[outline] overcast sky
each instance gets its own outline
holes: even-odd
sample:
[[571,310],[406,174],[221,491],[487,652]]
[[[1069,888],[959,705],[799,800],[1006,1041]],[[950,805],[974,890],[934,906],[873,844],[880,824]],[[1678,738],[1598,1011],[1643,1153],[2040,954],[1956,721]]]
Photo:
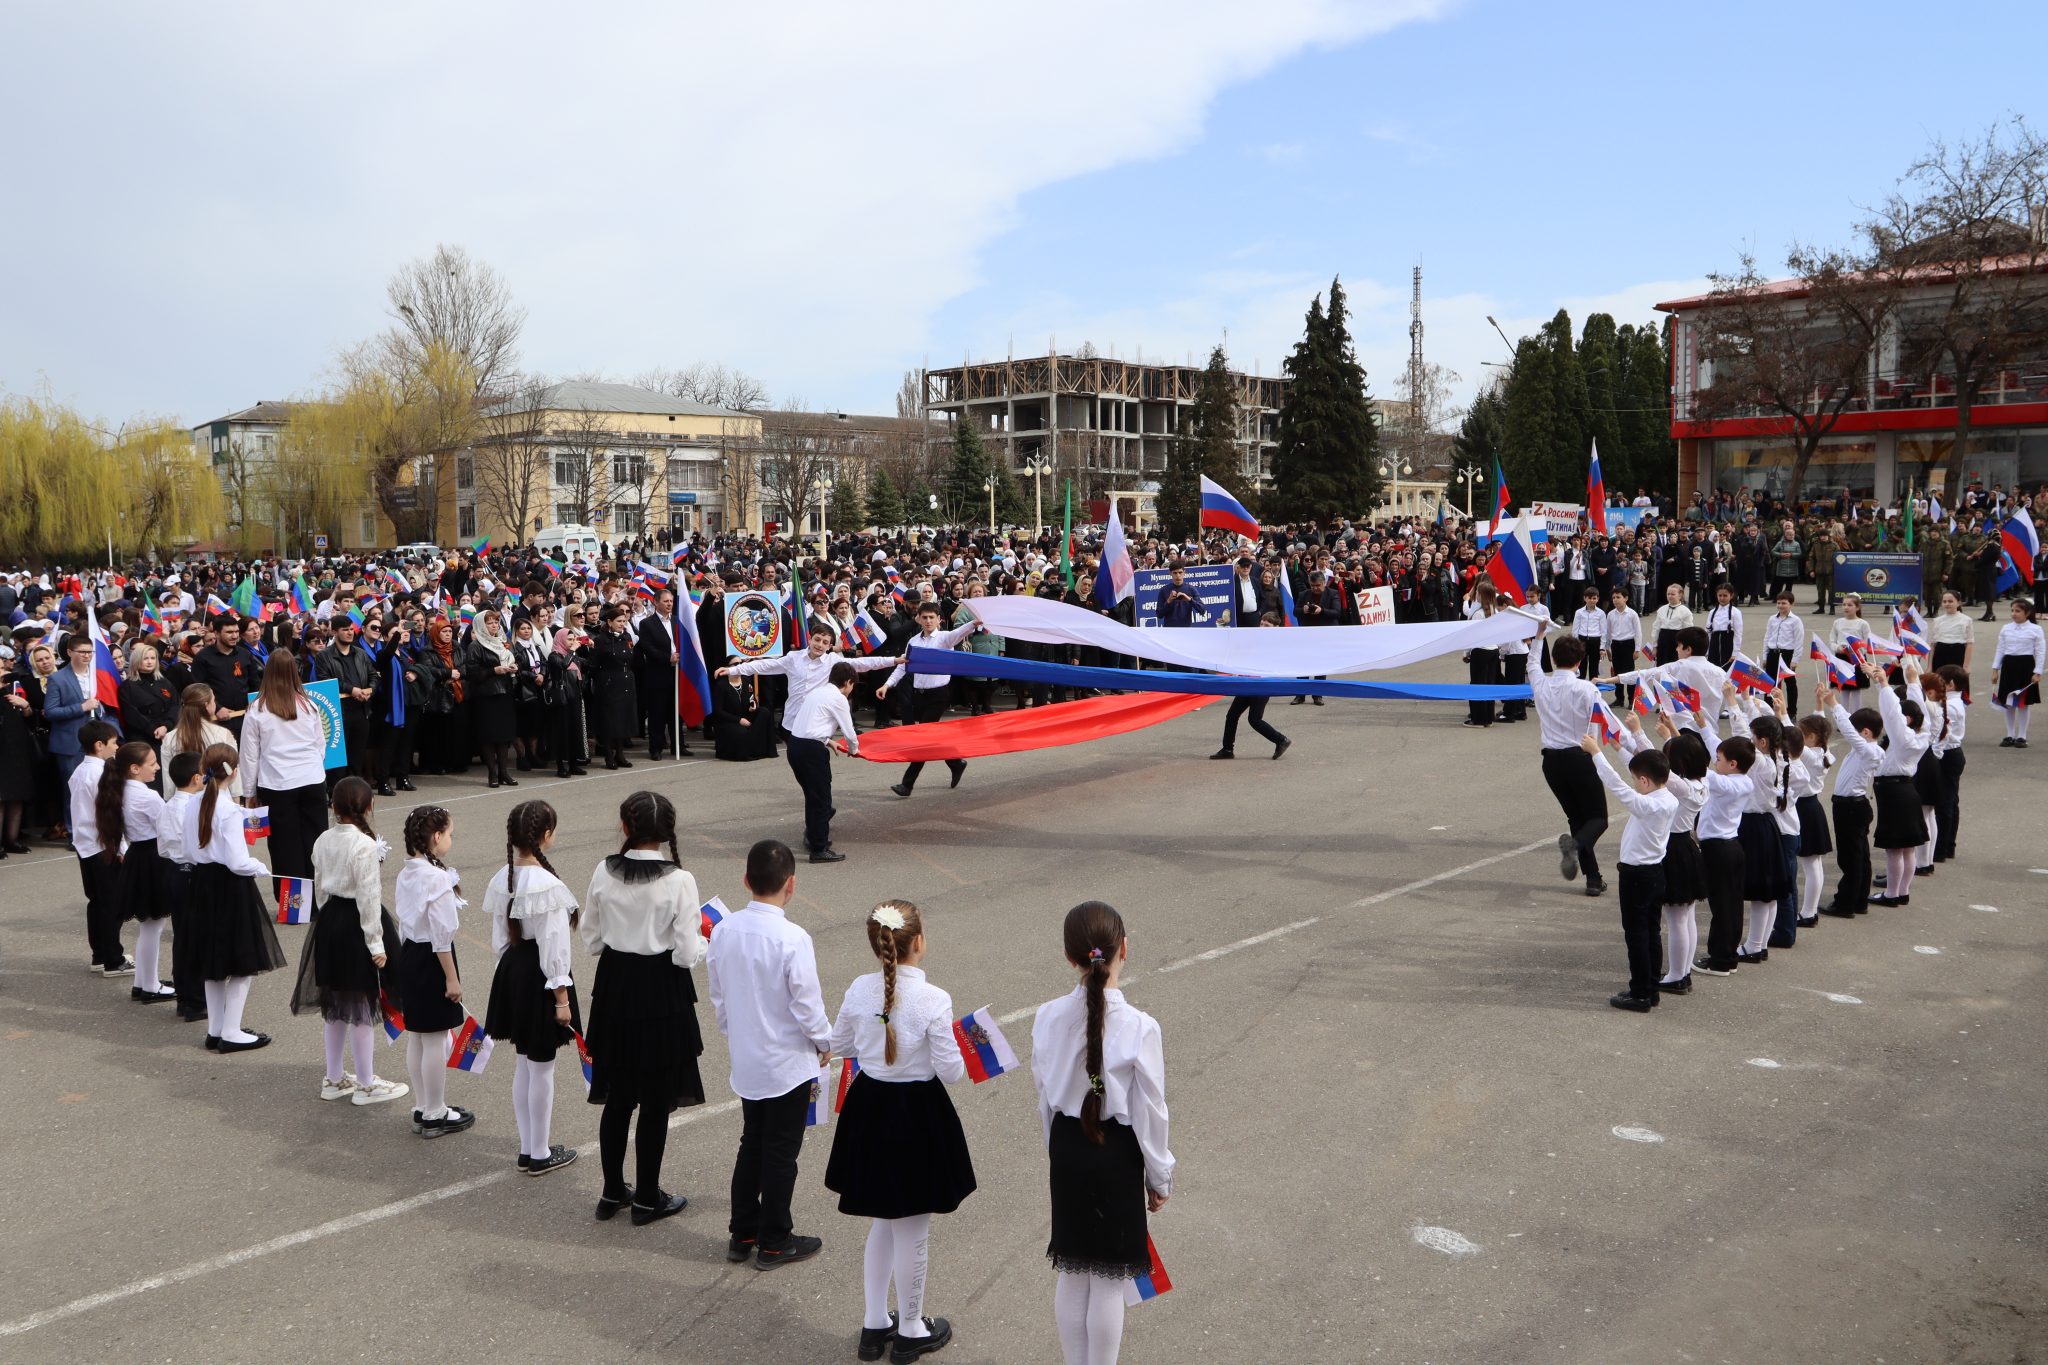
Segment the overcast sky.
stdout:
[[1505,353],[1485,314],[1518,336],[1561,306],[1639,322],[1752,244],[1772,262],[1792,239],[1836,241],[1932,136],[1966,134],[2009,111],[2045,122],[2039,72],[2013,54],[2048,50],[2048,6],[1997,6],[1998,17],[1948,23],[1920,4],[1565,4],[1502,0],[1299,0],[977,4],[436,3],[117,5],[69,1],[10,13],[0,83],[11,200],[0,214],[0,391],[46,391],[112,423],[148,413],[193,424],[258,400],[313,392],[340,348],[384,326],[383,282],[398,265],[450,241],[499,269],[529,312],[522,360],[549,375],[725,361],[816,407],[886,412],[904,368],[1076,348],[1197,362],[1226,334],[1234,363],[1275,374],[1312,295],[1342,275],[1373,392],[1388,396],[1407,352],[1408,269],[1423,264],[1428,354],[1473,382]]

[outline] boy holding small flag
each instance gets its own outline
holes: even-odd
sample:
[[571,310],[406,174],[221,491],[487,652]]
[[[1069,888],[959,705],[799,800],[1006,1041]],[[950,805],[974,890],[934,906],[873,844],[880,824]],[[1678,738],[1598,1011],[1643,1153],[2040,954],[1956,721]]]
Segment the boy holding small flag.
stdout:
[[1661,937],[1661,920],[1665,886],[1663,862],[1679,805],[1677,797],[1665,789],[1671,768],[1663,754],[1646,747],[1628,760],[1633,784],[1623,781],[1600,750],[1600,741],[1589,734],[1581,738],[1581,750],[1590,757],[1601,782],[1632,817],[1624,827],[1619,858],[1618,895],[1629,964],[1629,987],[1609,998],[1612,1007],[1645,1014],[1659,1002],[1659,984],[1664,973]]

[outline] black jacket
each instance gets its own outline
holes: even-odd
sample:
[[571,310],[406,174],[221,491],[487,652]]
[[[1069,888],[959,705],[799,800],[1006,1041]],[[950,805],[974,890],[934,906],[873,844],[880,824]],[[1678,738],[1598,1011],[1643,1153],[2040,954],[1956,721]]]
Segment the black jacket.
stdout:
[[[515,675],[496,673],[501,662],[495,654],[473,637],[463,643],[454,656],[463,673],[465,700],[510,695],[515,685]],[[507,642],[508,654],[511,645]]]
[[120,683],[117,694],[124,734],[152,743],[153,748],[158,742],[154,733],[159,726],[167,730],[175,727],[178,710],[178,692],[160,671],[148,678],[134,677]]
[[191,666],[192,682],[211,687],[217,707],[224,710],[242,711],[248,706],[247,697],[257,689],[262,669],[247,646],[237,645],[231,653],[223,655],[216,645],[203,648],[195,657]]
[[358,641],[344,656],[336,645],[314,654],[319,677],[338,681],[344,705],[355,705],[349,694],[353,689],[374,687],[376,679],[375,661]]

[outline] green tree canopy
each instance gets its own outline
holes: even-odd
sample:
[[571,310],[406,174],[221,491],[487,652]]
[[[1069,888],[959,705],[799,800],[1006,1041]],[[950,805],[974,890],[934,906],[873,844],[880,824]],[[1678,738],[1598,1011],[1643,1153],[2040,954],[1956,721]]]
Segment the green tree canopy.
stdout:
[[1340,282],[1332,280],[1327,311],[1320,296],[1311,303],[1302,338],[1283,367],[1291,383],[1279,415],[1279,439],[1273,467],[1273,489],[1261,503],[1266,516],[1282,521],[1315,520],[1326,523],[1341,517],[1363,517],[1369,513],[1379,485],[1377,468],[1378,430],[1366,388],[1366,376],[1349,337],[1345,301]]

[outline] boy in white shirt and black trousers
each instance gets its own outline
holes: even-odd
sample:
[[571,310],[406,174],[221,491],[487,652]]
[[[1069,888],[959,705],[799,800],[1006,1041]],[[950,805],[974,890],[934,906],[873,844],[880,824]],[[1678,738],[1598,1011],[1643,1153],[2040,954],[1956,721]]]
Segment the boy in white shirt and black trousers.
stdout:
[[[1612,607],[1605,615],[1604,637],[1611,669],[1617,675],[1634,669],[1641,644],[1643,629],[1641,619],[1629,603],[1629,589],[1617,586],[1611,593]],[[1625,713],[1632,704],[1634,688],[1627,684],[1617,684],[1614,696],[1615,710]]]
[[829,743],[835,734],[843,736],[849,756],[858,756],[859,743],[848,700],[859,676],[853,664],[843,660],[832,665],[826,685],[811,689],[791,719],[786,737],[788,762],[804,794],[805,837],[811,864],[841,862],[846,856],[832,848],[830,826],[833,809]]
[[811,937],[787,918],[786,908],[795,891],[795,855],[778,840],[760,840],[749,850],[745,882],[753,900],[720,922],[707,950],[707,977],[717,1023],[731,1049],[730,1084],[742,1103],[743,1129],[731,1184],[728,1260],[737,1264],[752,1257],[761,1271],[808,1258],[821,1250],[821,1238],[793,1234],[791,1208],[807,1108],[830,1051],[830,1022],[823,1004]]
[[1663,754],[1648,748],[1634,754],[1628,764],[1634,784],[1623,781],[1599,749],[1598,740],[1590,733],[1581,736],[1580,749],[1589,756],[1602,784],[1620,801],[1631,817],[1623,831],[1619,857],[1618,896],[1630,971],[1629,988],[1610,997],[1612,1007],[1645,1013],[1659,1003],[1659,986],[1663,971],[1661,924],[1665,885],[1663,865],[1670,833],[1678,812],[1678,797],[1665,789],[1671,767]]
[[1544,778],[1567,818],[1571,831],[1559,837],[1560,871],[1566,880],[1573,880],[1583,871],[1586,878],[1585,895],[1598,896],[1606,890],[1593,848],[1607,827],[1607,805],[1593,762],[1579,745],[1600,695],[1594,685],[1575,676],[1584,656],[1580,639],[1569,635],[1551,646],[1551,660],[1556,670],[1546,670],[1537,654],[1531,654],[1532,694],[1539,722]]
[[1582,592],[1582,605],[1573,617],[1572,632],[1582,649],[1582,660],[1578,671],[1582,678],[1591,679],[1599,673],[1598,662],[1605,653],[1607,638],[1607,615],[1599,607],[1599,589],[1589,584]]
[[[949,676],[942,674],[918,674],[910,670],[907,651],[910,645],[934,649],[952,649],[983,628],[978,620],[947,631],[940,631],[941,609],[936,601],[919,604],[916,617],[921,632],[906,645],[906,654],[877,691],[878,700],[885,700],[889,691],[907,672],[911,672],[913,687],[913,704],[910,710],[910,723],[929,723],[943,718],[949,694]],[[909,798],[924,766],[923,762],[913,762],[907,766],[902,780],[890,788],[898,797]],[[951,786],[957,787],[968,765],[964,759],[946,759],[951,775]]]
[[77,731],[82,757],[67,779],[71,842],[80,861],[81,881],[86,897],[86,922],[93,969],[108,977],[132,974],[135,964],[122,948],[120,914],[115,894],[115,869],[102,857],[95,803],[104,767],[120,746],[119,732],[111,722],[95,719],[84,722]]
[[1831,804],[1834,844],[1840,874],[1832,903],[1819,912],[1839,919],[1869,913],[1871,804],[1869,795],[1871,779],[1885,755],[1879,739],[1883,732],[1883,719],[1874,708],[1863,707],[1851,714],[1840,702],[1840,692],[1822,685],[1816,689],[1816,706],[1831,719],[1837,733],[1848,743],[1848,751],[1836,769],[1835,786]]

